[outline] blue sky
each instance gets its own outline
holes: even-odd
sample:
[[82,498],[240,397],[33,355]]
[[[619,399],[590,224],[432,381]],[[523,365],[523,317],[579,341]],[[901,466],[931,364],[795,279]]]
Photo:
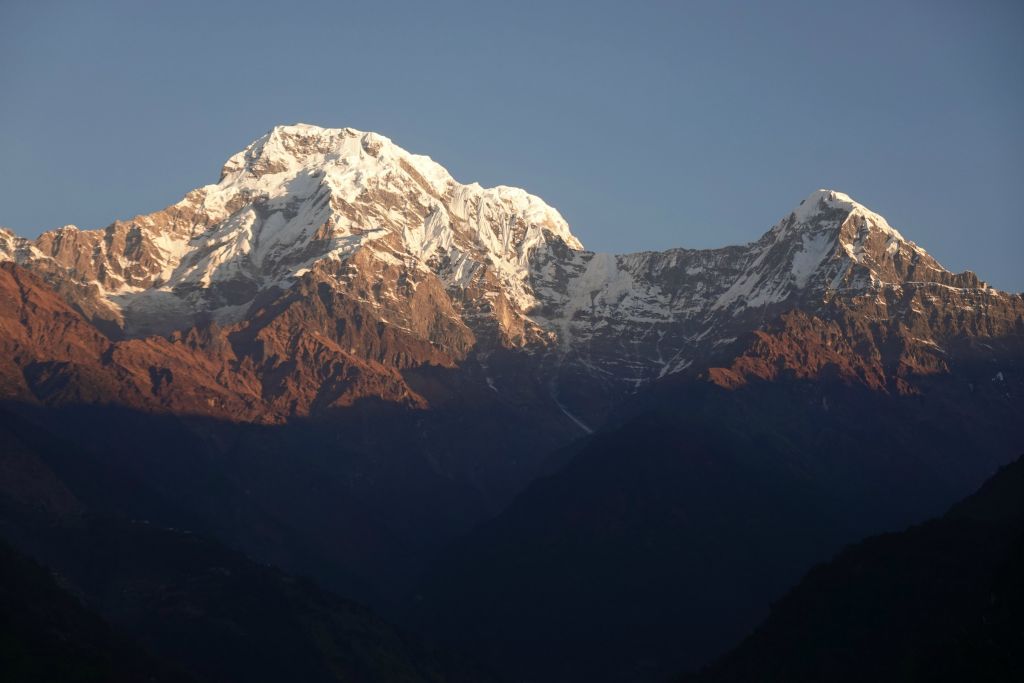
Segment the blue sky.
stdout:
[[707,247],[753,240],[818,186],[843,190],[876,211],[953,270],[972,269],[1001,289],[1024,290],[1024,225],[1019,207],[1024,191],[1024,5],[1019,2],[535,2],[63,2],[0,0],[0,223],[28,236],[67,222],[89,229],[171,204],[193,187],[216,181],[223,160],[277,123],[303,122],[378,131],[413,152],[430,154],[462,181],[522,186],[558,208],[588,248],[619,252],[680,246]]

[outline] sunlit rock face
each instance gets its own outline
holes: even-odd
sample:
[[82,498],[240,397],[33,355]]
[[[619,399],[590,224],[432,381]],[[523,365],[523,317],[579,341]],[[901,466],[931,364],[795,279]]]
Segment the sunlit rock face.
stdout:
[[[523,369],[579,430],[600,421],[615,402],[660,378],[703,378],[731,387],[756,379],[834,375],[887,392],[914,393],[918,376],[950,372],[960,356],[999,358],[1020,345],[1024,314],[1021,296],[992,290],[971,273],[952,274],[877,215],[838,191],[816,190],[755,243],[709,250],[676,249],[620,255],[586,251],[557,211],[522,189],[461,184],[432,159],[407,152],[377,133],[299,125],[277,127],[225,162],[218,183],[201,187],[162,211],[86,232],[69,225],[28,240],[0,230],[0,255],[43,278],[73,310],[107,337],[112,360],[166,345],[152,357],[153,377],[177,377],[173,392],[167,379],[151,382],[143,398],[117,400],[153,402],[173,411],[184,394],[192,408],[221,413],[243,400],[242,418],[309,414],[369,396],[425,408],[433,399],[408,384],[402,373],[418,367],[473,368],[467,376],[493,393],[522,391]],[[174,359],[193,366],[192,355],[209,364],[194,392],[183,392],[188,370],[172,371]],[[140,370],[110,380],[115,385],[151,375]]]

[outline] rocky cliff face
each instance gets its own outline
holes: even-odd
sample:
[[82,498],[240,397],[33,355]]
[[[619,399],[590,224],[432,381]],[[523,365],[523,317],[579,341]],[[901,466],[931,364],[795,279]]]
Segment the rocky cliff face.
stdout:
[[[971,273],[952,274],[877,215],[838,191],[818,190],[754,244],[709,250],[678,249],[616,256],[585,251],[556,210],[520,189],[459,184],[436,162],[407,152],[375,133],[297,125],[276,128],[227,161],[217,184],[198,188],[172,207],[90,232],[67,226],[29,240],[0,231],[0,255],[41,276],[68,304],[112,341],[105,366],[122,361],[148,402],[175,411],[185,394],[189,408],[250,419],[308,414],[370,396],[424,407],[431,401],[407,385],[402,372],[425,366],[478,368],[473,376],[497,392],[514,390],[520,373],[492,369],[494,354],[511,350],[546,383],[551,395],[577,424],[597,423],[618,400],[655,380],[673,375],[707,378],[725,386],[788,375],[806,377],[828,372],[883,391],[914,393],[916,376],[948,372],[957,353],[995,357],[1008,347],[1019,350],[1024,329],[1024,298],[992,289]],[[195,380],[175,362],[204,368]]]
[[[423,406],[423,399],[410,390],[396,368],[377,361],[360,358],[341,347],[347,336],[322,328],[338,311],[329,297],[326,301],[300,287],[289,295],[314,297],[295,311],[290,296],[279,297],[247,323],[226,329],[214,325],[161,336],[112,341],[105,337],[36,275],[12,263],[0,264],[0,326],[4,359],[0,370],[5,399],[53,406],[90,403],[123,405],[150,411],[209,416],[259,422],[275,422],[292,415],[308,414],[318,408],[350,405],[355,399],[371,396],[410,406]],[[384,344],[387,334],[365,340],[368,346]]]

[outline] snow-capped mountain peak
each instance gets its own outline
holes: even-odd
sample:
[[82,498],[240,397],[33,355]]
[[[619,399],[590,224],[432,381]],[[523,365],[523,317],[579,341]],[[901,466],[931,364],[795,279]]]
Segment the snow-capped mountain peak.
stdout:
[[[597,370],[636,387],[651,379],[697,367],[725,350],[758,324],[791,310],[820,311],[834,304],[846,307],[856,300],[877,308],[874,314],[885,317],[890,306],[899,306],[910,297],[931,297],[933,288],[974,290],[984,297],[989,290],[972,273],[950,274],[922,249],[905,238],[882,217],[838,190],[817,190],[756,241],[746,245],[706,250],[681,249],[616,256],[578,252],[567,262],[538,264],[534,275],[547,303],[542,322],[557,330],[563,352],[587,374]],[[894,307],[892,316],[907,314]],[[628,353],[623,352],[623,340],[628,340]]]
[[914,273],[924,279],[942,278],[947,272],[932,257],[890,225],[885,218],[852,199],[849,195],[835,190],[820,189],[812,193],[760,240],[750,246],[751,261],[744,276],[718,302],[719,307],[738,303],[745,306],[758,305],[784,300],[796,292],[806,290],[814,296],[841,289],[863,290],[882,284],[900,284]]
[[268,174],[294,172],[299,169],[347,169],[351,172],[362,172],[369,175],[392,169],[403,161],[416,170],[435,192],[444,192],[453,180],[446,170],[428,157],[409,153],[396,145],[388,137],[372,132],[364,132],[349,128],[323,128],[307,124],[279,125],[253,142],[244,150],[232,156],[223,167],[222,176],[237,184],[243,175],[258,177]]
[[527,230],[506,230],[496,223],[523,223],[560,239],[571,248],[582,248],[559,213],[538,198],[516,188],[500,187],[485,189],[476,184],[458,184],[444,168],[426,156],[409,153],[382,135],[348,128],[332,129],[299,124],[291,126],[278,126],[226,162],[219,185],[204,188],[202,207],[215,213],[218,207],[231,208],[238,198],[264,197],[268,200],[280,199],[293,206],[304,197],[317,199],[328,209],[326,218],[319,213],[314,217],[330,223],[330,231],[344,235],[386,230],[403,236],[402,250],[424,261],[465,237],[498,261],[521,261],[536,239],[531,240]]
[[847,194],[836,190],[823,188],[813,192],[798,204],[791,214],[798,223],[805,223],[825,212],[836,211],[846,214],[857,212],[874,217],[879,224],[883,226],[886,231],[894,234],[902,239],[901,235],[894,229],[880,216],[854,200]]
[[425,156],[411,154],[378,133],[298,124],[276,127],[227,160],[218,182],[190,192],[182,201],[160,212],[116,223],[102,231],[84,231],[71,241],[49,232],[35,242],[36,251],[21,248],[19,261],[50,262],[46,268],[63,269],[93,300],[91,307],[132,334],[173,330],[206,315],[226,324],[239,318],[260,290],[289,287],[297,278],[327,262],[344,263],[362,251],[376,263],[417,274],[411,278],[436,277],[445,288],[461,290],[476,280],[487,282],[483,289],[502,296],[522,324],[525,311],[538,305],[527,283],[532,252],[556,243],[572,250],[583,248],[559,213],[542,200],[517,188],[459,184],[444,168]]

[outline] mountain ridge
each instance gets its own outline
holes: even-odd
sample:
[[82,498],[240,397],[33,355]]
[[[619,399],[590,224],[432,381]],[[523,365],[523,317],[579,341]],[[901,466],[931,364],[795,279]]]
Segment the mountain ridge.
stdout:
[[[90,232],[67,226],[29,240],[0,231],[0,255],[39,274],[112,341],[161,337],[207,339],[206,350],[234,369],[249,364],[261,385],[259,402],[273,401],[282,384],[266,377],[288,374],[284,394],[315,377],[318,395],[358,367],[362,377],[375,377],[364,394],[426,406],[432,397],[417,395],[398,375],[414,367],[479,365],[487,387],[497,392],[508,379],[488,374],[494,352],[517,349],[550,380],[550,398],[580,427],[601,422],[614,402],[667,375],[703,376],[729,384],[745,381],[743,371],[710,372],[750,352],[750,333],[796,308],[820,320],[811,330],[858,319],[851,349],[863,362],[847,377],[887,391],[914,391],[913,380],[898,376],[881,349],[898,335],[918,370],[932,372],[946,364],[940,353],[950,337],[1020,335],[1024,329],[1024,298],[990,288],[972,273],[953,274],[870,210],[838,191],[818,189],[754,243],[706,250],[683,249],[616,255],[586,251],[555,209],[521,189],[459,184],[434,160],[407,152],[380,134],[299,124],[276,127],[225,162],[218,184],[200,187],[166,209]],[[325,376],[308,368],[301,378],[285,365],[298,354],[340,368]],[[306,397],[275,410],[302,415],[332,402]]]

